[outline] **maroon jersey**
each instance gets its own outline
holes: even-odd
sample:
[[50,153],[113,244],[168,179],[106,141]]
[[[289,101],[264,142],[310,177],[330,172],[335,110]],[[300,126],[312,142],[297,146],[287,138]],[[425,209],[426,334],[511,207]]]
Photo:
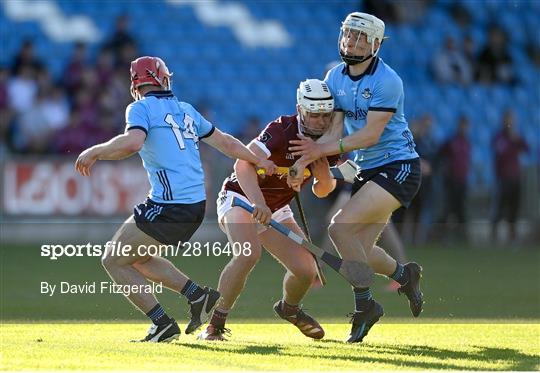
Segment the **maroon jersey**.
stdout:
[[[293,116],[282,116],[268,125],[254,141],[278,167],[291,167],[300,157],[294,157],[288,150],[290,140],[298,139],[297,134],[299,133],[297,115]],[[295,191],[287,186],[287,175],[281,175],[276,174],[263,178],[259,176],[258,183],[266,202],[267,206],[274,212],[287,205],[294,198]],[[237,180],[236,174],[233,172],[223,183],[222,190],[235,192],[245,196]],[[335,165],[340,156],[333,156],[329,158],[330,165]],[[309,182],[312,176],[303,180],[302,187]]]
[[495,153],[495,169],[498,177],[505,180],[518,180],[520,176],[521,167],[519,159],[519,155],[523,152],[528,151],[528,145],[520,136],[514,135],[505,130],[501,130],[495,137],[493,141],[493,146]]

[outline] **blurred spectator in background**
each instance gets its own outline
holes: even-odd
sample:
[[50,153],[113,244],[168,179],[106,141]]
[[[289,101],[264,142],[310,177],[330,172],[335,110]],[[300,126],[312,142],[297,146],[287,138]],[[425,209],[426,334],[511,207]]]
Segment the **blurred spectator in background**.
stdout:
[[15,57],[12,66],[12,74],[16,76],[20,74],[22,68],[27,67],[31,69],[35,74],[44,68],[43,62],[34,55],[34,46],[31,40],[25,40],[22,44],[21,48]]
[[9,70],[5,67],[0,67],[0,158],[8,149],[8,145],[10,141],[10,126],[13,116],[13,112],[9,106],[8,95],[8,88]]
[[[440,231],[447,236],[446,238],[467,240],[465,227],[466,219],[466,206],[468,181],[471,159],[471,146],[468,134],[469,124],[469,119],[463,115],[459,120],[458,124],[457,133],[446,141],[439,150],[439,155],[441,162],[439,166],[443,174],[443,180],[445,191],[445,206],[440,221],[445,227]],[[451,218],[454,218],[457,226],[451,223]]]
[[8,102],[10,107],[18,114],[28,111],[33,105],[38,93],[38,85],[36,79],[36,71],[29,65],[23,64],[18,69],[18,73],[9,80],[7,86]]
[[476,74],[477,68],[477,47],[474,39],[471,35],[466,35],[463,40],[463,55],[467,60],[470,67],[473,75]]
[[82,77],[83,72],[87,65],[87,48],[85,44],[78,42],[80,43],[75,43],[72,55],[64,71],[63,76],[63,82],[66,89],[69,94],[73,94],[74,92],[80,88]]
[[527,53],[531,61],[535,67],[535,68],[540,69],[540,47],[539,42],[537,39],[535,43],[535,41],[529,41],[527,45]]
[[482,83],[490,84],[494,83],[515,84],[516,80],[512,57],[508,51],[507,46],[507,34],[499,27],[493,24],[489,29],[487,44],[478,56],[477,65],[478,69],[477,74],[477,80]]
[[[99,52],[96,61],[96,71],[100,84],[107,86],[110,82],[115,72],[115,58],[113,53],[110,49],[102,48]],[[128,81],[127,77],[125,81]],[[126,86],[128,85],[126,82]]]
[[450,13],[453,19],[460,28],[464,28],[468,27],[471,23],[472,19],[471,15],[468,10],[464,5],[459,2],[453,2],[450,6]]
[[60,154],[76,156],[82,150],[86,149],[88,143],[87,139],[90,135],[88,129],[82,126],[82,123],[79,111],[75,110],[71,112],[67,127],[57,132],[53,140],[53,146],[55,151]]
[[415,198],[408,209],[401,208],[395,212],[392,218],[398,229],[405,242],[416,244],[422,244],[426,242],[429,233],[426,221],[432,218],[433,211],[431,210],[433,194],[433,171],[436,160],[438,150],[438,146],[435,141],[432,134],[433,118],[431,114],[426,113],[419,119],[411,123],[411,130],[415,140],[417,153],[420,155],[420,162],[422,178],[422,183],[418,192]]
[[372,14],[381,19],[386,23],[393,24],[399,24],[414,23],[420,20],[425,14],[431,0],[411,0],[403,1],[381,0],[365,0],[361,1],[358,8],[367,13]]
[[520,137],[515,128],[515,117],[513,111],[508,111],[504,113],[501,129],[495,136],[492,143],[494,154],[494,163],[497,180],[496,202],[495,213],[492,223],[492,238],[497,242],[498,232],[498,224],[503,218],[509,223],[509,237],[512,242],[516,237],[516,222],[520,205],[521,187],[521,168],[519,156],[522,152],[528,151],[528,146],[524,139]]
[[381,19],[388,24],[393,24],[398,23],[399,19],[398,12],[395,2],[390,1],[386,0],[366,0],[360,1],[359,8],[363,11],[367,13],[372,14],[377,17]]
[[45,68],[40,70],[39,70],[37,74],[35,79],[38,87],[38,91],[44,91],[48,92],[52,90],[57,84],[54,79],[49,70]]
[[445,42],[443,49],[436,54],[433,60],[433,69],[435,77],[439,83],[452,83],[464,85],[467,85],[471,83],[473,76],[472,68],[467,59],[464,53],[458,46],[454,38],[452,37],[448,37]]
[[54,87],[49,88],[40,90],[35,103],[30,108],[20,115],[16,123],[14,137],[14,146],[17,151],[22,153],[39,154],[50,153],[53,134],[67,125],[69,113],[69,107],[61,89]]
[[130,63],[137,54],[137,44],[135,38],[129,33],[129,17],[126,15],[121,15],[116,18],[115,30],[109,39],[105,43],[105,48],[111,51],[115,59],[115,63],[117,67],[129,67]]

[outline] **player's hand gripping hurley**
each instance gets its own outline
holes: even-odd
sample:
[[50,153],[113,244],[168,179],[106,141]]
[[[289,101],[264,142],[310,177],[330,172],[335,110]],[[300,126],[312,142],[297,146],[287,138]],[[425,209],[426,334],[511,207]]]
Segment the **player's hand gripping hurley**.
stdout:
[[[355,178],[358,173],[358,169],[356,164],[352,160],[348,160],[338,166],[330,167],[330,171],[334,179],[344,181],[348,183],[354,183]],[[277,167],[276,173],[280,175],[287,175],[294,170],[287,167]],[[310,170],[306,168],[304,171],[304,178],[311,176]],[[265,175],[265,169],[258,169],[257,172],[258,175]]]

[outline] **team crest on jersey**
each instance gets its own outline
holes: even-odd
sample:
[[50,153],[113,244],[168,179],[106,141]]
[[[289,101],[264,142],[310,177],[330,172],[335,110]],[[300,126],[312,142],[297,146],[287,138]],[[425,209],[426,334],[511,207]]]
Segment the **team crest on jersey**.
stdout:
[[368,98],[372,97],[372,94],[369,88],[365,88],[362,93],[362,97],[366,99],[370,99]]
[[265,143],[271,139],[272,138],[270,134],[267,132],[265,132],[259,136],[258,140],[263,143]]

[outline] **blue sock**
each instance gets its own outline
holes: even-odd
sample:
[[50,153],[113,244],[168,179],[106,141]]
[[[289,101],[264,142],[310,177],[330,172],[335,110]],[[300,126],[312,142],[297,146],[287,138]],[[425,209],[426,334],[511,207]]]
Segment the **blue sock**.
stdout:
[[371,292],[369,288],[353,288],[355,303],[355,312],[364,312],[370,309],[374,301],[373,300]]
[[185,296],[188,300],[190,302],[194,302],[201,298],[205,293],[203,288],[202,288],[197,284],[190,280],[188,280],[184,287],[181,291],[181,294]]
[[409,273],[404,267],[404,266],[399,263],[398,262],[395,270],[389,277],[393,279],[401,285],[405,285],[409,280]]
[[159,325],[164,324],[170,322],[170,318],[168,316],[165,312],[162,306],[158,303],[148,312],[146,314],[152,321],[155,325]]

